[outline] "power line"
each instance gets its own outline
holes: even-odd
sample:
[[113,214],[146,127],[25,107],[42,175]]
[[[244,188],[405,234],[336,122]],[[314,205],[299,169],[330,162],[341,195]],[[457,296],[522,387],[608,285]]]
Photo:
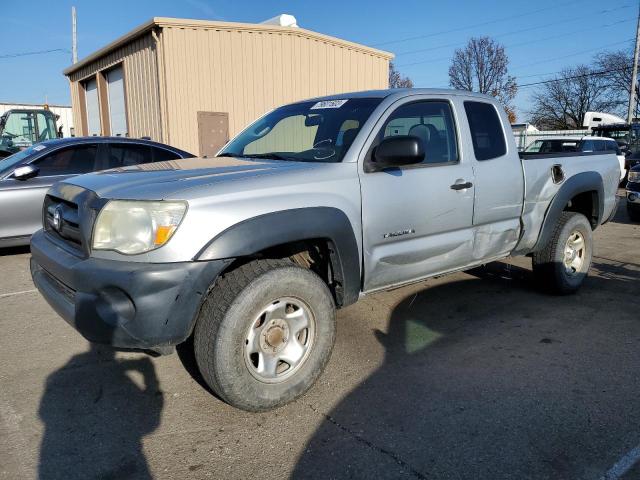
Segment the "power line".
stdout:
[[617,42],[616,42],[600,47],[592,49],[584,50],[561,56],[549,58],[540,61],[534,62],[530,62],[526,65],[522,65],[519,67],[514,67],[515,69],[529,66],[536,65],[570,57],[580,55],[584,53],[596,52],[597,51],[605,50],[611,47],[630,42],[635,40],[635,38],[632,38]]
[[59,48],[55,49],[36,51],[27,52],[8,54],[4,54],[0,55],[0,59],[14,58],[28,56],[60,52],[67,53],[70,51],[67,49],[63,49]]
[[[605,70],[594,72],[590,72],[583,74],[569,76],[565,76],[561,78],[550,79],[548,80],[517,85],[518,88],[523,88],[551,83],[558,82],[575,79],[601,75],[620,71],[625,70],[622,68],[613,69]],[[556,72],[556,74],[560,74],[563,72]]]
[[[517,84],[516,86],[520,88],[543,84],[556,82],[571,79],[584,77],[601,75],[625,70],[625,67],[615,69],[611,69],[572,76],[552,79],[536,82],[525,84]],[[557,71],[555,72],[549,72],[542,74],[535,74],[527,76],[522,76],[518,78],[521,78],[546,76],[549,75],[559,75],[565,73],[562,71]],[[450,88],[450,86],[444,86],[442,87],[436,87],[439,88]]]
[[[575,52],[571,54],[559,57],[550,58],[538,63],[543,63],[548,61],[552,61],[593,51],[605,50],[612,46],[628,42],[635,39],[631,39],[629,40],[625,40],[621,42],[615,42],[615,43],[606,45],[597,49],[585,50],[579,52]],[[562,71],[557,71],[555,72],[550,72],[537,74],[533,74],[522,76],[517,75],[516,78],[523,78],[540,77],[548,75],[557,75],[563,73]],[[518,85],[518,87],[523,87],[540,84],[540,82],[533,82],[535,83]],[[558,81],[560,79],[553,79],[555,80],[542,81],[542,83],[549,83],[554,81]],[[623,69],[612,69],[605,72],[614,72]],[[531,63],[528,65],[533,65],[536,63]],[[590,74],[595,74],[598,72],[594,73],[593,72]]]
[[[555,22],[541,24],[531,27],[499,34],[497,35],[492,35],[492,38],[500,38],[523,33],[557,25],[564,25],[569,22],[574,22],[594,17],[594,15],[600,15],[628,8],[630,6],[623,6],[621,7],[598,11],[582,17],[576,17],[566,20],[562,20]],[[464,43],[457,42],[448,44],[396,53],[396,57],[403,55],[407,55],[458,46],[464,45]],[[599,28],[607,27],[621,23],[625,23],[631,21],[635,21],[635,19],[626,19],[612,24],[604,25],[600,25]],[[578,33],[584,31],[593,30],[594,27],[580,30],[573,33]],[[549,38],[548,36],[545,40]]]
[[578,3],[585,3],[581,0],[573,0],[571,1],[554,5],[553,7],[549,7],[536,10],[529,11],[519,14],[492,20],[476,24],[469,25],[453,29],[436,32],[429,34],[421,35],[377,43],[372,45],[376,47],[386,45],[401,43],[409,41],[433,37],[450,33],[453,33],[470,29],[519,18],[550,10],[556,10],[561,7]]
[[[536,63],[530,63],[526,66],[544,63],[554,60],[577,55],[591,51],[599,50],[630,41],[635,39],[626,40],[608,45],[604,47],[600,47],[590,50],[585,50],[561,57],[556,57],[552,59],[546,59]],[[442,57],[423,60],[397,65],[398,68],[412,66],[427,63],[433,63],[451,59],[451,55],[446,57]],[[584,30],[580,30],[567,33],[563,33],[552,37],[548,37],[545,39],[554,39],[572,35],[579,33]],[[531,41],[523,42],[509,46],[505,46],[505,48],[512,48],[540,42],[537,40],[533,40]],[[600,28],[605,28],[628,22],[631,20],[622,20],[611,24],[601,26]]]

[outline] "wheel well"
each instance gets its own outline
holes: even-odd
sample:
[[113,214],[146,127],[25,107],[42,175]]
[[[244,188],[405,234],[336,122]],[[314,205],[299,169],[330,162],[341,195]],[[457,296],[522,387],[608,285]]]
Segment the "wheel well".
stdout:
[[563,211],[570,211],[583,214],[589,221],[593,229],[597,228],[599,211],[598,207],[599,203],[598,195],[598,191],[586,191],[578,194],[571,198],[565,207]]
[[326,283],[333,295],[337,306],[342,306],[344,293],[343,287],[344,283],[342,272],[333,242],[329,239],[312,239],[287,243],[267,248],[248,256],[237,258],[226,268],[225,272],[232,270],[256,258],[287,259],[302,267],[313,271]]

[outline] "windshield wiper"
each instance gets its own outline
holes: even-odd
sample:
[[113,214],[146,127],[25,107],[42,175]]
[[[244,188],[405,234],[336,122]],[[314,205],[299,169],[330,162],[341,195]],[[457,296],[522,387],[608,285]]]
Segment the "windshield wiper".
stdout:
[[243,157],[248,158],[262,159],[285,160],[289,160],[298,161],[298,159],[290,157],[288,157],[275,153],[262,153],[260,154],[248,154],[242,155]]

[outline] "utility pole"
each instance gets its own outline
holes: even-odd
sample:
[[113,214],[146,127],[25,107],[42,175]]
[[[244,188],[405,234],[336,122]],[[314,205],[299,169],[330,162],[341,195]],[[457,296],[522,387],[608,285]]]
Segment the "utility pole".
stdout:
[[640,47],[640,10],[639,8],[636,36],[636,41],[635,45],[633,67],[632,74],[632,78],[630,88],[630,92],[628,114],[628,123],[631,124],[633,120],[636,107],[636,87],[637,79],[638,59]]
[[72,6],[72,63],[74,64],[78,62],[77,53],[77,23],[76,10],[75,6]]

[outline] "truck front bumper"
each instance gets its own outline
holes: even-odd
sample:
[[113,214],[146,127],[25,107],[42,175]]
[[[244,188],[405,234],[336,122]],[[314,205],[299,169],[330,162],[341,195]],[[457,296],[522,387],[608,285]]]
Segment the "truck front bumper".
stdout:
[[31,274],[36,287],[58,314],[90,341],[127,349],[140,349],[162,351],[164,347],[176,345],[187,339],[191,333],[203,297],[212,283],[230,261],[226,260],[153,264],[77,257],[50,240],[45,232],[40,231],[33,235],[31,242]]

